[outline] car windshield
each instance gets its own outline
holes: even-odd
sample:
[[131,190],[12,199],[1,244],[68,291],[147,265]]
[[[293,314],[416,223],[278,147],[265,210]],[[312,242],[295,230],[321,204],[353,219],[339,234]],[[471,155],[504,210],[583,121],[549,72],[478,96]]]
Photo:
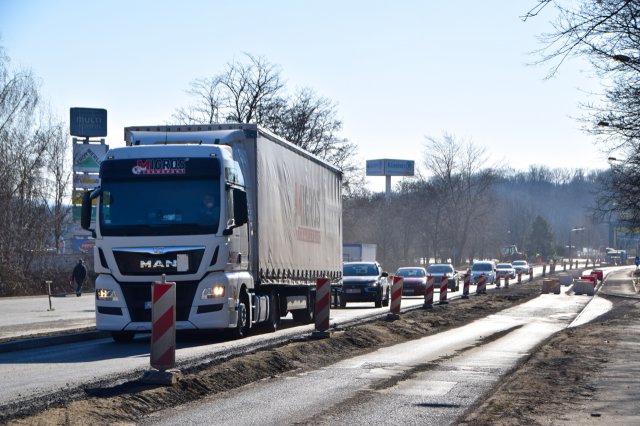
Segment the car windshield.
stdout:
[[453,272],[453,268],[449,265],[430,265],[428,269],[428,273],[431,274],[445,273],[449,273]]
[[473,265],[472,270],[473,271],[492,271],[492,265],[489,263],[477,263]]
[[417,269],[400,269],[398,270],[396,275],[403,277],[423,277],[426,275],[424,269],[420,268],[415,268]]
[[524,261],[514,261],[513,264],[515,266],[522,266],[526,265],[526,262]]
[[379,275],[379,269],[375,264],[365,263],[359,264],[345,264],[343,267],[343,276],[375,276]]
[[508,269],[512,268],[512,265],[510,264],[498,264],[497,267],[499,269]]

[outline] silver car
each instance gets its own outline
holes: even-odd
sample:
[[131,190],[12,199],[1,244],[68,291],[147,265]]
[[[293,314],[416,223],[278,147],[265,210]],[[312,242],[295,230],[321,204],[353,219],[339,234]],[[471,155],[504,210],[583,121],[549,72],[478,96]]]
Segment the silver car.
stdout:
[[523,260],[517,260],[512,262],[512,264],[516,272],[516,275],[519,274],[529,275],[529,265],[527,261]]
[[434,277],[434,288],[439,288],[441,285],[443,275],[448,278],[448,282],[447,289],[453,291],[459,291],[459,276],[457,272],[454,267],[450,264],[433,264],[428,267],[427,272],[428,276]]
[[486,283],[491,284],[495,283],[496,275],[496,264],[492,261],[477,261],[472,265],[471,272],[471,283],[477,284],[478,278],[482,275],[486,276]]

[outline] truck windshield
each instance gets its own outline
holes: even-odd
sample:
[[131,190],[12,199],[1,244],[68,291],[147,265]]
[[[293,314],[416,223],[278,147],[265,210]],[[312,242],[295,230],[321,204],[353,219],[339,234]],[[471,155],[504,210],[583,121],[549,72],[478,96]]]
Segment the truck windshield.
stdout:
[[101,233],[106,236],[132,236],[181,235],[212,234],[217,233],[220,220],[220,179],[210,177],[202,178],[183,178],[146,179],[102,181],[100,203],[100,225]]

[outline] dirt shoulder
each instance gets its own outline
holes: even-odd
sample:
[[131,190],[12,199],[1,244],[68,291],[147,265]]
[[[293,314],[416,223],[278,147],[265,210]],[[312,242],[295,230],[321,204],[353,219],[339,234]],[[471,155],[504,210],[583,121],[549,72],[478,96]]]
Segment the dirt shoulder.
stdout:
[[525,361],[518,370],[503,379],[486,400],[473,410],[461,423],[468,425],[539,425],[640,424],[640,413],[637,402],[640,397],[640,300],[610,296],[604,296],[613,302],[613,309],[595,321],[579,327],[566,329],[556,334]]

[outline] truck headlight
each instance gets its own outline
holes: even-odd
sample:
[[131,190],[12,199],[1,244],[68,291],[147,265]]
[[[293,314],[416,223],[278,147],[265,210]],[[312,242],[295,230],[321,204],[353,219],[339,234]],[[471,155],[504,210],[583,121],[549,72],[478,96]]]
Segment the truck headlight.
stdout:
[[110,289],[96,289],[96,296],[97,300],[106,301],[118,301],[118,298],[114,290]]
[[225,287],[222,285],[212,285],[214,286],[204,288],[201,297],[202,300],[224,297],[225,293]]

